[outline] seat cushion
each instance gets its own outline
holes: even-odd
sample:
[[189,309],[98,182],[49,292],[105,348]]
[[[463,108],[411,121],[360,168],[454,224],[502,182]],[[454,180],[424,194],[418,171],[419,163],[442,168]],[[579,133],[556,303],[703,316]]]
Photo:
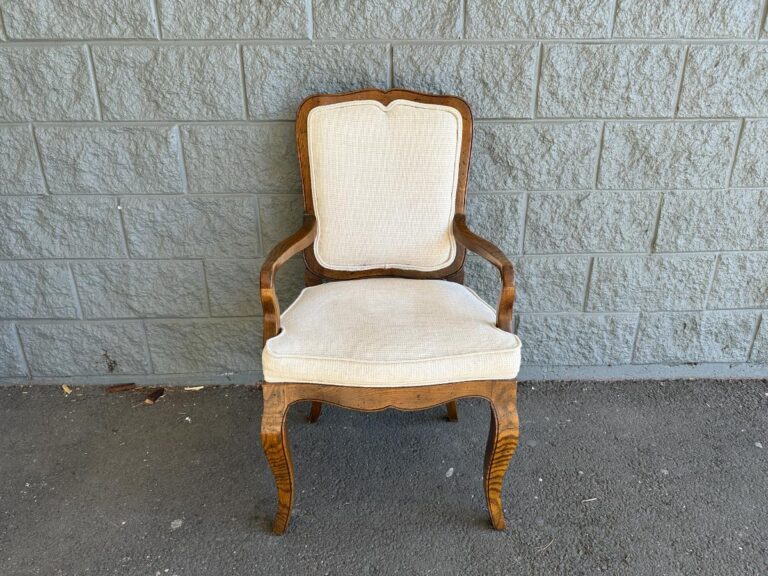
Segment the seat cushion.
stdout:
[[296,382],[356,386],[412,386],[487,379],[510,379],[516,377],[520,363],[520,341],[517,336],[498,329],[495,325],[495,311],[468,288],[448,281],[382,278],[334,282],[304,289],[294,304],[283,313],[281,319],[282,331],[268,341],[263,351],[263,369],[266,382]]

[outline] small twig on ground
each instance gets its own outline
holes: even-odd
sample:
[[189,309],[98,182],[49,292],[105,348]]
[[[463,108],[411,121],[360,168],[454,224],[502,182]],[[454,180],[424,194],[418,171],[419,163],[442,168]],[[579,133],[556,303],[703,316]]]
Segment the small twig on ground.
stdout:
[[598,500],[598,498],[597,497],[593,497],[595,498],[584,499],[580,502],[585,503],[592,502]]
[[537,548],[536,549],[537,552],[542,552],[548,548],[550,547],[554,540],[554,538],[552,538],[549,543],[548,542],[545,546]]
[[107,393],[119,393],[129,391],[134,389],[137,387],[135,383],[125,383],[121,384],[112,385],[107,387]]

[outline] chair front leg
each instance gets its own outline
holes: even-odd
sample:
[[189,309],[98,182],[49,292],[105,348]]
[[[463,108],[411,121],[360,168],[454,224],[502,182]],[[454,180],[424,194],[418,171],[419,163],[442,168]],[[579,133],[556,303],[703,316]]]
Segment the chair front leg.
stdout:
[[500,392],[494,394],[490,401],[491,414],[489,434],[486,449],[484,467],[484,490],[491,522],[493,527],[498,530],[504,530],[506,526],[501,497],[504,477],[517,446],[519,435],[519,422],[516,407],[516,382],[498,382]]
[[261,426],[261,440],[263,448],[276,482],[278,501],[278,508],[273,522],[272,529],[275,534],[281,535],[286,531],[291,513],[294,491],[294,482],[293,469],[290,448],[286,433],[286,419],[288,408],[284,390],[280,386],[263,383],[264,405]]

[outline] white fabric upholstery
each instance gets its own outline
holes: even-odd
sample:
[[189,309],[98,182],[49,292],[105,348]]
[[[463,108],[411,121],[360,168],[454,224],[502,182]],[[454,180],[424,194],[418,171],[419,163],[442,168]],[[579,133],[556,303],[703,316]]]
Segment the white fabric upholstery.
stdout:
[[427,271],[443,268],[454,259],[456,247],[451,229],[460,160],[462,121],[460,113],[452,107],[396,100],[385,106],[374,100],[361,100],[316,107],[309,113],[307,126],[310,173],[318,231],[314,250],[318,261],[328,269],[353,271],[377,268],[398,268]]
[[304,289],[297,301],[281,315],[282,333],[268,341],[263,351],[263,369],[266,382],[298,382],[358,386],[415,386],[471,380],[515,378],[520,365],[520,339],[495,327],[495,311],[472,291],[461,285],[447,281],[379,278],[327,283]]

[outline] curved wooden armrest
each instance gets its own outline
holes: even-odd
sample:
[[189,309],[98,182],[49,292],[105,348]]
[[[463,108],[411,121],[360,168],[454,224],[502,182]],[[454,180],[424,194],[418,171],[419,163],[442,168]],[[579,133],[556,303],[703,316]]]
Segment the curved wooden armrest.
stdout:
[[316,220],[314,215],[305,215],[302,227],[296,232],[276,245],[270,252],[261,268],[260,275],[260,295],[263,311],[264,322],[263,339],[265,343],[270,338],[277,335],[280,330],[280,309],[274,282],[277,271],[288,260],[312,244],[316,234]]
[[500,271],[502,286],[497,313],[497,327],[508,332],[512,332],[513,309],[515,294],[514,268],[512,263],[501,250],[489,241],[475,234],[468,228],[465,215],[459,214],[454,217],[453,232],[457,242],[466,248],[476,253],[494,265]]

